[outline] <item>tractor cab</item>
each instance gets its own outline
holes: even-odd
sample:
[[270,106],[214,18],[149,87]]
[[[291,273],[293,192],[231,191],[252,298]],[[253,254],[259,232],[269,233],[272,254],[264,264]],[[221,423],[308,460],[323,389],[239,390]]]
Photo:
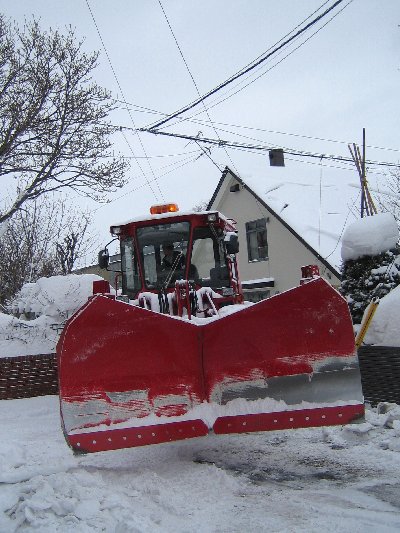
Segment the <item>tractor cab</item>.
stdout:
[[[175,203],[151,207],[151,217],[138,220],[133,220],[124,224],[111,226],[110,231],[120,241],[121,259],[122,294],[130,300],[139,300],[140,305],[147,307],[145,301],[150,302],[149,293],[159,295],[159,299],[165,301],[160,310],[172,314],[177,314],[177,305],[171,305],[171,297],[165,296],[176,291],[177,285],[187,284],[187,289],[195,299],[202,288],[208,288],[214,295],[214,300],[217,307],[241,302],[243,299],[238,278],[236,255],[238,251],[238,239],[233,221],[226,219],[220,212],[195,212],[180,214]],[[109,257],[106,249],[99,253],[99,264],[104,267],[104,257]],[[195,311],[193,301],[190,306]]]

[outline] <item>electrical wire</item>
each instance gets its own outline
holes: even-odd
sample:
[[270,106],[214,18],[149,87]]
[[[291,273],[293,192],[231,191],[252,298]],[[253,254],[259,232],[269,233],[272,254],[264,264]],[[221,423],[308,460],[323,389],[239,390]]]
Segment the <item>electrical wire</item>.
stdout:
[[350,207],[349,207],[347,215],[343,225],[342,228],[341,232],[338,238],[335,246],[331,253],[324,257],[325,260],[328,260],[329,257],[333,255],[342,239],[347,223],[349,216],[353,213],[353,209],[360,196],[360,191],[357,196]]
[[[185,155],[193,154],[195,153],[199,154],[199,150],[194,150],[192,151],[184,152],[173,154],[163,154],[148,156],[128,156],[122,155],[121,157],[124,159],[158,159],[162,158],[179,157]],[[202,150],[201,146],[200,148],[199,146],[200,150]]]
[[[154,177],[153,181],[157,181],[169,174],[176,171],[183,167],[196,161],[205,154],[203,153],[195,157],[187,158],[181,161],[179,165],[176,164],[176,162],[173,164],[174,168],[171,169],[159,175]],[[98,207],[93,211],[95,212],[109,204],[114,202],[148,185],[147,180],[146,183],[143,183],[125,192],[117,197],[110,200],[107,204],[103,204]],[[131,178],[135,180],[141,177],[139,174],[138,176]],[[173,165],[167,165],[167,166],[162,168],[167,168]]]
[[[280,64],[291,55],[305,44],[313,37],[317,34],[328,24],[335,18],[350,4],[355,0],[349,0],[347,4],[339,11],[333,16],[322,26],[312,34],[304,41],[286,55],[280,60],[274,64],[248,83],[241,87],[241,86],[248,79],[252,78],[252,75],[247,76],[244,80],[233,86],[234,87],[226,92],[227,96],[223,99],[215,100],[209,105],[208,109],[212,109],[217,106],[234,96],[246,88]],[[201,114],[203,112],[199,111],[188,117],[182,117],[171,125],[167,126],[166,124],[163,128],[167,127],[171,127],[184,121],[188,120]],[[235,89],[236,87],[240,87],[239,89],[232,93],[231,91]],[[259,68],[256,70],[261,70],[263,66]],[[281,52],[278,54],[279,56]]]
[[[90,5],[89,0],[85,0],[90,14],[106,56],[113,75],[124,101],[126,106],[126,99],[117,75],[106,47],[99,28]],[[136,131],[142,150],[146,157],[147,163],[154,178],[155,178],[154,170],[151,165],[145,148],[138,130],[133,119],[132,115],[127,106],[128,113],[131,121]],[[136,158],[136,162],[142,174],[146,180],[153,194],[158,202],[158,198],[154,190],[143,169],[138,160]],[[134,152],[129,142],[125,136],[121,130],[121,132],[134,158],[136,157]],[[164,198],[161,190],[156,180],[157,187],[159,192],[162,199]]]
[[[247,148],[260,151],[268,151],[275,147],[264,144],[254,145],[218,139],[200,137],[162,131],[150,129],[151,130],[142,130],[155,135],[160,135],[195,141],[218,146],[228,146],[231,148]],[[335,161],[348,162],[352,162],[352,159],[348,157],[317,153],[309,152],[287,148],[282,150],[286,154],[302,157],[321,159],[322,158]],[[366,160],[366,165],[381,166],[392,168],[399,168],[400,165],[395,163]]]
[[336,2],[306,25],[293,35],[277,46],[271,51],[254,62],[249,66],[231,77],[201,97],[190,104],[171,114],[167,117],[147,127],[146,129],[155,129],[168,122],[174,118],[191,109],[192,109],[240,77],[248,73],[267,60],[318,22],[345,0],[336,0]]
[[[237,135],[246,138],[256,140],[260,142],[261,146],[243,145],[236,144],[234,147],[235,150],[264,156],[264,152],[271,149],[276,148],[276,143],[272,144],[263,143],[263,141],[250,137],[231,132],[233,135]],[[348,144],[348,142],[309,136],[297,134],[293,134],[284,132],[277,132],[273,130],[268,130],[228,124],[230,126],[242,128],[264,132],[277,133],[284,135],[292,135],[296,137],[304,137],[304,138],[343,144]],[[353,161],[349,158],[339,158],[337,155],[336,157],[340,162],[349,166],[328,165],[325,161],[323,166],[345,171],[353,169]],[[312,161],[306,161],[286,156],[294,150],[287,148],[285,153],[287,161],[291,161],[311,165],[319,164]],[[199,139],[199,136],[194,137],[175,135],[197,143],[199,140],[206,143],[209,139]],[[386,174],[369,168],[368,175],[386,176]],[[332,157],[326,154],[315,154],[316,159],[323,156],[323,160],[332,159]],[[371,145],[367,145],[367,147],[398,152],[400,150],[387,148],[381,148]],[[392,163],[378,162],[382,166],[392,166],[396,168],[400,165]],[[158,134],[164,134],[164,132],[156,131],[149,131],[149,133]],[[132,128],[125,126],[119,126],[124,129],[132,130]],[[195,121],[202,125],[208,125],[203,122]],[[302,157],[302,152],[298,152],[298,156]],[[219,166],[213,161],[216,167],[221,170]],[[221,128],[220,131],[230,132]],[[214,140],[214,144],[218,144],[218,142]],[[216,124],[226,124],[217,122]],[[226,143],[229,141],[220,141]],[[367,164],[373,162],[367,161]],[[178,155],[185,155],[183,154],[175,154]],[[190,152],[185,152],[189,154]]]
[[[234,128],[243,129],[285,136],[290,136],[303,139],[314,140],[331,143],[348,145],[349,141],[321,137],[277,130],[272,130],[268,129],[235,124],[216,121],[212,121],[214,126],[226,126]],[[167,113],[166,113],[142,106],[127,102],[126,104],[132,107],[138,108],[141,113],[157,114],[163,116],[167,116]],[[366,148],[377,150],[387,151],[399,153],[400,149],[366,144]],[[202,126],[207,126],[208,122],[204,120],[192,118],[187,118],[184,120]],[[125,103],[117,99],[113,99],[117,103]],[[147,131],[147,128],[139,128],[139,130]],[[125,128],[124,126],[118,125],[117,128]],[[239,135],[234,132],[230,132],[235,135]],[[220,127],[220,131],[223,131]]]
[[[182,51],[167,15],[162,4],[161,0],[158,0],[160,6],[168,26],[175,42],[186,68],[195,87],[197,93],[200,99],[201,99],[201,95],[197,84],[187,62]],[[204,100],[201,100],[203,106],[206,113],[211,126],[214,126],[212,121],[208,110],[205,104]],[[230,156],[225,147],[225,152],[236,172],[238,172]],[[215,134],[219,137],[217,130],[214,127]],[[210,158],[214,165],[216,165],[214,161]]]

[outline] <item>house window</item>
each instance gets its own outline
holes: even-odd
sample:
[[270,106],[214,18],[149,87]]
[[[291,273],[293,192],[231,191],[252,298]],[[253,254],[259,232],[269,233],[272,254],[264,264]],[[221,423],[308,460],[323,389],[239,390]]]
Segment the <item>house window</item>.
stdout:
[[268,245],[267,238],[266,219],[260,219],[246,223],[246,232],[248,252],[248,258],[249,262],[264,260],[268,259]]

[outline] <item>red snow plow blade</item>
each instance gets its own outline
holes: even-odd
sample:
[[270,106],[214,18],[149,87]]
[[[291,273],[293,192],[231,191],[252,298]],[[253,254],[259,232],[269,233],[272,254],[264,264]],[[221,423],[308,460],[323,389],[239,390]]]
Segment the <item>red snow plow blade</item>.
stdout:
[[199,324],[153,312],[102,296],[94,297],[68,321],[58,345],[61,416],[66,440],[76,452],[96,452],[178,440],[207,435],[210,430],[216,433],[234,433],[341,424],[349,423],[365,413],[352,325],[346,301],[321,278],[218,319]]

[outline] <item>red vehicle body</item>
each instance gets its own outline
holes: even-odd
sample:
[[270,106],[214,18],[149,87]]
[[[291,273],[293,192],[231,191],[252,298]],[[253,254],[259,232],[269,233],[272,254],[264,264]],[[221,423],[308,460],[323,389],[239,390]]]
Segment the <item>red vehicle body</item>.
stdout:
[[[238,433],[347,423],[362,416],[364,411],[363,399],[352,325],[347,303],[333,288],[312,270],[309,282],[253,305],[243,303],[236,259],[238,242],[234,223],[217,212],[178,214],[169,212],[111,227],[111,233],[118,236],[121,244],[121,288],[116,296],[100,283],[102,293],[96,294],[68,321],[58,345],[61,413],[64,433],[68,443],[78,453],[108,450],[203,436],[209,433]],[[165,243],[172,249],[173,265],[166,267],[162,249]],[[102,266],[107,264],[107,251],[103,250],[99,255]]]

